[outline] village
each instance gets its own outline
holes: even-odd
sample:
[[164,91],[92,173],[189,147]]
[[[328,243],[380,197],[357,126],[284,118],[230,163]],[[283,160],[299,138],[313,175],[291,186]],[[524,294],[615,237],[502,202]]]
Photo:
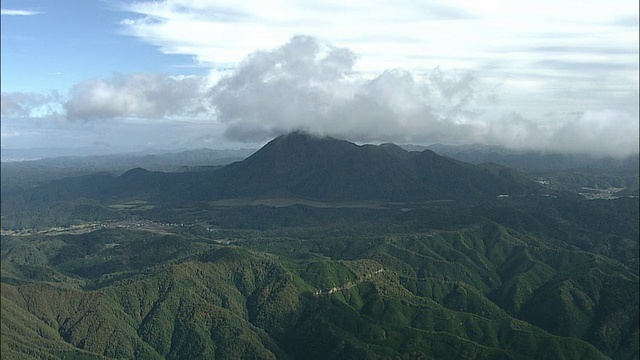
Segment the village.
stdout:
[[[194,225],[192,224],[178,223],[158,222],[150,220],[124,220],[120,221],[100,222],[92,222],[81,224],[77,224],[65,227],[61,226],[53,227],[45,229],[1,229],[1,236],[27,236],[38,235],[53,236],[66,234],[73,235],[84,234],[103,229],[114,229],[119,228],[152,232],[156,233],[167,234],[169,230],[177,228],[188,228]],[[205,227],[206,230],[210,232],[216,230],[211,228]]]

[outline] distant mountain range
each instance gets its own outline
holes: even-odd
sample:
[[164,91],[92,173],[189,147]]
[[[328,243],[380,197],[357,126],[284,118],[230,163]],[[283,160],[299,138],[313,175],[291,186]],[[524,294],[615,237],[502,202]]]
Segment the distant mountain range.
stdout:
[[69,155],[32,158],[33,157],[11,157],[15,153],[10,149],[2,149],[3,163],[23,162],[27,162],[36,164],[61,167],[90,167],[102,169],[109,168],[129,168],[144,166],[151,170],[171,170],[181,166],[199,166],[220,165],[243,159],[253,153],[256,149],[218,150],[204,148],[175,152],[162,152],[150,154],[126,153],[121,154],[76,156]]
[[615,170],[635,171],[637,174],[639,167],[639,155],[635,154],[622,158],[606,157],[584,154],[557,153],[527,150],[515,150],[493,145],[452,145],[434,144],[429,146],[409,145],[402,145],[406,150],[415,151],[432,150],[440,155],[475,164],[491,162],[528,172],[539,172],[565,170],[586,169]]
[[[142,167],[148,170],[169,172],[203,170],[241,160],[252,154],[256,149],[216,150],[205,148],[178,152],[151,154],[138,154],[134,153],[126,154],[51,157],[25,161],[4,161],[9,157],[16,154],[10,150],[2,149],[2,184],[3,192],[17,188],[31,187],[47,183],[54,180],[97,173],[116,175],[120,175],[133,168]],[[29,155],[21,152],[22,155]]]
[[187,161],[181,165],[194,165],[190,162],[199,161],[206,159],[243,158],[256,151],[253,149],[212,149],[206,148],[168,151],[170,150],[151,149],[140,151],[128,152],[123,150],[106,153],[102,149],[80,148],[64,148],[60,149],[50,148],[29,148],[23,149],[3,148],[1,151],[1,162],[46,161],[54,160],[60,163],[64,164],[68,162],[79,161],[86,164],[94,164],[103,162],[107,163],[116,159],[119,161],[127,160],[133,162],[148,159],[166,158],[168,162],[172,162],[176,160]]

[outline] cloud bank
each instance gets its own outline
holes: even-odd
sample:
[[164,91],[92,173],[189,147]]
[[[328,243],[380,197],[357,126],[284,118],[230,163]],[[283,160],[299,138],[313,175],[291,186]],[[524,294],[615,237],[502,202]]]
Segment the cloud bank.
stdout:
[[353,69],[357,56],[348,49],[335,47],[306,36],[296,36],[286,44],[271,51],[259,51],[252,54],[240,64],[233,74],[222,79],[211,91],[211,100],[221,122],[228,124],[226,135],[235,140],[263,140],[280,132],[297,128],[316,133],[347,137],[357,141],[447,141],[472,136],[463,124],[472,111],[470,105],[478,95],[474,86],[478,82],[470,72],[444,73],[436,68],[428,77],[417,78],[408,71],[398,69],[388,70],[370,79],[365,79],[356,75]]
[[500,105],[492,102],[496,94],[471,72],[434,70],[427,75],[417,76],[402,69],[388,70],[370,79],[359,78],[354,71],[355,55],[348,49],[334,47],[310,37],[297,36],[284,45],[271,51],[259,51],[246,58],[231,75],[222,79],[211,91],[211,100],[220,121],[228,125],[225,136],[238,141],[260,141],[293,129],[301,129],[314,133],[331,135],[361,142],[373,141],[407,143],[452,143],[456,144],[483,143],[503,145],[508,147],[567,152],[583,152],[613,155],[624,155],[638,152],[638,113],[621,110],[600,109],[581,112],[552,122],[532,121],[517,113],[501,110]]
[[[338,47],[309,36],[295,36],[286,43],[271,50],[260,50],[249,55],[232,71],[214,81],[212,76],[179,77],[154,74],[118,74],[109,79],[94,79],[75,84],[65,98],[54,93],[46,95],[11,93],[2,93],[2,119],[41,116],[46,112],[75,123],[107,122],[116,119],[146,119],[157,122],[148,126],[172,126],[167,120],[178,118],[213,122],[226,139],[237,142],[259,143],[286,132],[301,129],[317,134],[329,135],[359,142],[436,143],[464,144],[477,143],[495,144],[513,148],[568,152],[581,152],[620,156],[638,152],[638,100],[625,100],[625,106],[591,108],[545,119],[533,119],[512,110],[501,102],[496,102],[496,89],[486,84],[476,72],[435,68],[431,72],[418,74],[402,69],[391,69],[375,74],[365,76],[354,69],[359,57],[350,49]],[[200,125],[193,134],[194,139],[209,135]]]

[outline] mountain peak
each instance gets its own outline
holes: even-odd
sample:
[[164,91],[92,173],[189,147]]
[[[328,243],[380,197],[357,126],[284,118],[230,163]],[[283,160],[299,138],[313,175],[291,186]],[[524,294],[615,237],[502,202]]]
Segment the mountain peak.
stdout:
[[325,135],[318,135],[314,134],[301,130],[296,130],[277,137],[268,143],[265,147],[269,147],[269,144],[286,144],[289,146],[308,146],[312,144],[326,143],[339,142],[347,142],[344,140],[338,140],[332,137]]
[[323,136],[315,135],[301,130],[297,130],[277,137],[268,143],[253,155],[247,159],[249,162],[264,161],[268,158],[281,162],[283,161],[290,164],[290,161],[298,162],[301,161],[311,161],[315,158],[329,156],[334,156],[352,147],[358,146],[345,140],[340,140],[327,136]]
[[304,130],[294,130],[292,131],[287,133],[279,136],[274,139],[274,140],[281,139],[294,139],[298,138],[315,139],[322,139],[331,138],[331,137],[324,135],[313,134]]
[[150,173],[151,172],[141,167],[137,167],[127,171],[123,174],[120,177],[124,179],[128,179],[139,178],[143,177]]
[[295,131],[276,138],[244,161],[232,164],[221,171],[229,179],[234,179],[226,189],[235,196],[251,196],[276,192],[283,192],[306,198],[322,200],[394,200],[405,201],[428,200],[465,200],[491,197],[500,194],[535,192],[535,184],[519,182],[515,179],[501,179],[475,166],[437,155],[431,151],[409,152],[394,144],[370,145],[359,146],[349,141],[317,136],[301,131]]

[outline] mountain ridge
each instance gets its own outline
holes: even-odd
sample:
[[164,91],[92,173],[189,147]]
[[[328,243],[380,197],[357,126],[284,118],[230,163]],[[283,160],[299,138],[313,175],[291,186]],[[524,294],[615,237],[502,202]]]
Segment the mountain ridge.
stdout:
[[222,188],[217,189],[218,193],[226,191],[235,196],[257,196],[263,193],[282,191],[310,199],[337,201],[360,200],[415,201],[452,199],[461,201],[471,199],[477,200],[515,192],[520,195],[542,192],[542,188],[533,181],[512,177],[505,172],[503,178],[483,168],[440,156],[430,150],[419,152],[409,152],[396,145],[357,145],[353,143],[328,137],[319,137],[296,131],[276,138],[245,160],[228,165],[217,172],[223,180]]

